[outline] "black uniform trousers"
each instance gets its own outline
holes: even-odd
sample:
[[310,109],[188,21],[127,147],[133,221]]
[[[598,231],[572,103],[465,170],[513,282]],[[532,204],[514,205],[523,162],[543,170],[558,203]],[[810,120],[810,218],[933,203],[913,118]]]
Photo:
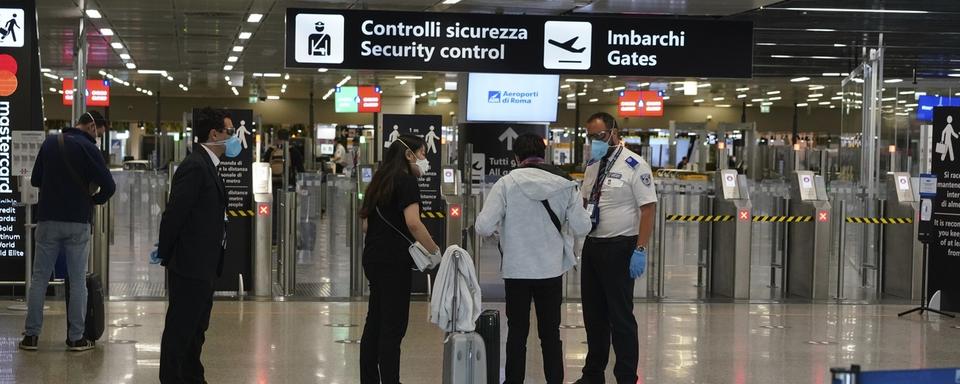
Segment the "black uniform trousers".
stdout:
[[360,376],[362,384],[399,384],[401,344],[406,332],[409,320],[409,311],[411,295],[412,273],[410,267],[371,263],[364,265],[364,272],[369,282],[370,293],[366,320],[361,338],[360,351]]
[[535,305],[538,335],[541,343],[544,373],[547,384],[559,384],[563,382],[564,374],[564,365],[561,339],[559,330],[561,318],[562,290],[562,275],[554,278],[542,279],[504,279],[505,285],[506,313],[508,324],[508,333],[506,347],[505,384],[523,384],[526,366],[526,347],[530,324],[530,304],[532,299]]
[[205,383],[203,366],[201,362],[201,352],[205,337],[205,332],[208,328],[213,303],[214,281],[191,279],[170,271],[168,281],[168,297],[169,301],[161,343],[160,374],[160,383]]
[[614,373],[618,384],[636,383],[639,354],[639,347],[637,323],[633,313],[633,293],[635,280],[629,277],[630,258],[636,246],[637,235],[611,238],[599,238],[587,237],[582,254],[582,306],[588,346],[588,351],[582,376],[590,384],[604,383],[604,372],[608,363],[611,339],[616,357]]

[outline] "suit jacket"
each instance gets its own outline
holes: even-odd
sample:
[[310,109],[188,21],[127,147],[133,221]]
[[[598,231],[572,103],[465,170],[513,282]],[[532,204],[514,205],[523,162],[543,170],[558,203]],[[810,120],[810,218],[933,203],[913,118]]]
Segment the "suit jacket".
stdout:
[[213,280],[221,275],[224,261],[226,224],[225,217],[227,198],[223,181],[206,150],[196,143],[192,152],[179,166],[173,177],[169,199],[161,220],[159,236],[158,254],[165,266],[171,271],[185,277],[203,280]]

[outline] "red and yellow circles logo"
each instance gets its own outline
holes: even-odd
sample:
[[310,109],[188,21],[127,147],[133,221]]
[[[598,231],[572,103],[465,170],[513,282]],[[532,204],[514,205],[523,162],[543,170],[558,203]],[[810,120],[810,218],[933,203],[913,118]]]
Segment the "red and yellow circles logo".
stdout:
[[16,74],[18,70],[18,65],[15,59],[10,54],[0,54],[0,97],[4,97],[12,95],[16,90],[18,86],[18,82]]

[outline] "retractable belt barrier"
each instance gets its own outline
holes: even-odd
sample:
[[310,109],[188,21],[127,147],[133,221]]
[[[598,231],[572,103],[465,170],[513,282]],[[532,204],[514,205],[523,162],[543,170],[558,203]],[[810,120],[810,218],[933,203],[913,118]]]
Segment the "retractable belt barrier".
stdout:
[[871,224],[889,225],[904,224],[913,224],[913,219],[908,217],[892,218],[882,218],[860,217],[848,217],[844,219],[848,223]]
[[752,221],[755,222],[787,223],[791,223],[808,222],[812,221],[812,216],[774,216],[758,215],[753,217]]
[[666,215],[666,221],[683,222],[725,222],[729,221],[733,219],[733,215]]

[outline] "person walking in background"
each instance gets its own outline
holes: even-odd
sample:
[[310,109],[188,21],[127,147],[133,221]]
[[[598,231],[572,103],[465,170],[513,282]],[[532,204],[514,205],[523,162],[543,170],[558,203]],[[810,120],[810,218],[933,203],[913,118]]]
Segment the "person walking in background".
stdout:
[[59,254],[65,255],[69,280],[68,327],[67,348],[72,351],[83,351],[95,348],[95,341],[83,338],[87,302],[86,271],[88,256],[88,246],[91,236],[91,219],[93,205],[105,204],[116,190],[116,184],[96,144],[96,138],[106,130],[107,122],[99,112],[91,111],[81,116],[75,128],[66,128],[58,135],[49,137],[43,142],[31,175],[31,185],[39,188],[38,221],[36,231],[36,255],[33,266],[31,287],[27,295],[27,314],[24,336],[18,347],[25,350],[36,350],[43,323],[43,308],[48,285]]
[[161,217],[157,255],[168,271],[168,304],[161,344],[159,376],[161,383],[205,383],[201,354],[213,304],[214,282],[222,273],[226,246],[227,196],[224,184],[218,172],[221,157],[234,158],[240,154],[242,146],[233,131],[232,120],[221,111],[205,107],[197,115],[194,151],[180,165],[174,175],[166,208]]
[[365,193],[360,213],[366,233],[362,258],[363,271],[369,282],[370,294],[367,314],[360,345],[360,372],[362,384],[398,384],[400,379],[400,360],[401,344],[407,330],[412,280],[413,261],[408,251],[411,242],[418,241],[428,252],[439,253],[439,249],[421,220],[419,178],[429,171],[429,163],[425,156],[425,142],[417,136],[401,135],[387,150]]
[[544,375],[548,384],[563,384],[564,372],[563,352],[560,332],[562,293],[562,276],[577,263],[573,250],[575,236],[585,236],[591,227],[590,219],[582,204],[577,183],[559,168],[544,163],[545,147],[543,138],[534,134],[524,134],[515,139],[513,148],[519,167],[497,181],[492,188],[476,221],[477,234],[488,237],[499,230],[501,236],[502,260],[502,274],[505,286],[508,332],[506,350],[505,384],[524,384],[527,339],[530,325],[530,304],[532,300],[536,307],[537,325],[543,356]]

